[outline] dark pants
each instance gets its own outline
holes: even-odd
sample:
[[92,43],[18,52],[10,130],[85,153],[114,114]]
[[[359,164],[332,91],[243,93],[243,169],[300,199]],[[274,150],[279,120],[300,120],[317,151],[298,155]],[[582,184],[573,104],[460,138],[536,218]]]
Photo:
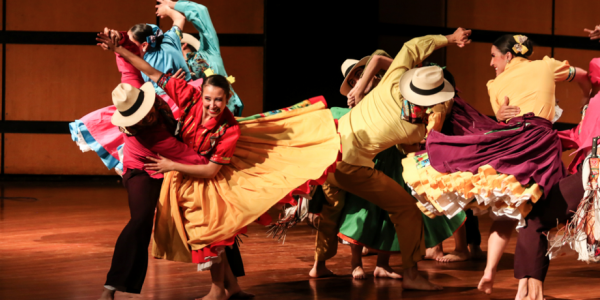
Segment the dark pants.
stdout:
[[547,238],[544,234],[557,226],[557,222],[564,223],[572,217],[584,195],[584,191],[581,172],[578,172],[563,179],[551,188],[546,198],[537,202],[530,213],[526,218],[527,226],[519,230],[519,234],[516,248],[514,264],[514,271],[516,279],[529,278],[533,278],[544,281],[549,265],[549,259],[546,255],[548,247],[548,242]]
[[140,293],[146,274],[148,262],[148,248],[151,237],[156,204],[159,198],[163,179],[153,179],[145,171],[129,169],[123,177],[123,183],[128,192],[129,205],[131,218],[119,236],[116,243],[111,266],[107,276],[106,285],[114,286],[117,290],[131,293]]
[[479,227],[478,217],[473,215],[473,210],[469,209],[465,211],[467,217],[465,223],[466,234],[467,244],[476,246],[480,246],[481,242],[481,236],[480,232]]

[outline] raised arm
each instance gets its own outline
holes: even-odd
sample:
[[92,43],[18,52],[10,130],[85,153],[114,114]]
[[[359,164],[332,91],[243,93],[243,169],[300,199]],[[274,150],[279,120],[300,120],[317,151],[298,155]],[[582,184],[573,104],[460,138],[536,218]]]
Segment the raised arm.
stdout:
[[183,31],[185,24],[186,18],[184,15],[170,7],[169,5],[165,4],[162,4],[154,6],[157,8],[156,14],[161,18],[167,17],[171,18],[173,22],[173,26],[175,26],[179,27],[181,31]]
[[[220,52],[219,42],[217,34],[210,17],[208,9],[203,5],[191,1],[183,0],[175,2],[168,0],[158,0],[159,2],[168,3],[168,5],[177,11],[182,13],[193,25],[200,34],[199,40],[202,50],[216,53]],[[201,50],[200,48],[195,50]]]
[[104,33],[99,33],[96,39],[99,43],[98,45],[109,50],[113,51],[121,56],[130,63],[136,68],[147,76],[155,82],[159,82],[158,81],[163,73],[157,70],[150,65],[140,57],[132,53],[124,47],[119,45],[119,37],[116,35],[111,36],[113,37],[108,36]]

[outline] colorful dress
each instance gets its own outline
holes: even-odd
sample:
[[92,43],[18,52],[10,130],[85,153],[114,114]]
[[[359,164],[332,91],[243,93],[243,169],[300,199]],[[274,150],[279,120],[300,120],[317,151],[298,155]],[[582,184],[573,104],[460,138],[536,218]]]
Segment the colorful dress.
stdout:
[[322,97],[312,98],[289,108],[235,120],[228,109],[219,117],[201,126],[202,107],[200,91],[190,86],[184,81],[163,76],[158,83],[182,109],[183,113],[179,121],[182,125],[181,136],[184,142],[214,163],[223,164],[219,173],[212,179],[197,179],[175,171],[166,174],[157,210],[154,238],[153,255],[158,258],[198,263],[200,269],[209,269],[225,246],[233,244],[236,235],[244,231],[246,226],[261,216],[272,206],[299,188],[304,188],[301,192],[308,193],[308,183],[324,183],[326,171],[336,162],[340,148],[340,141],[334,121]]
[[[175,10],[181,12],[186,17],[187,21],[190,21],[199,33],[200,48],[194,53],[188,53],[186,58],[193,80],[199,79],[203,78],[204,71],[208,68],[212,69],[215,73],[227,77],[227,75],[221,55],[218,37],[215,29],[213,25],[207,8],[200,4],[186,0],[176,1]],[[241,116],[244,105],[235,91],[227,106],[235,116]]]
[[451,217],[469,207],[480,213],[490,210],[492,218],[502,217],[518,221],[518,228],[525,226],[524,217],[532,210],[532,204],[543,198],[545,192],[567,174],[561,160],[562,148],[556,131],[552,129],[555,102],[554,95],[555,82],[574,79],[575,69],[569,66],[568,62],[562,62],[546,57],[542,60],[530,61],[517,56],[506,67],[505,71],[494,80],[487,83],[493,109],[498,110],[505,96],[509,96],[510,104],[521,108],[521,114],[505,123],[497,123],[476,111],[464,101],[456,101],[453,107],[450,122],[455,128],[453,136],[433,131],[428,138],[425,151],[409,155],[403,162],[405,180],[413,190],[413,195],[420,201],[419,205],[422,210],[439,215]]
[[[371,203],[349,192],[346,196],[346,203],[342,211],[340,222],[339,237],[346,242],[365,246],[375,250],[396,252],[400,250],[395,229],[386,211]],[[451,236],[464,222],[466,218],[465,213],[461,213],[450,219],[443,217],[431,219],[423,214],[425,233],[425,244],[427,248],[433,247]],[[402,167],[401,160],[407,156],[394,146],[378,154],[374,159],[375,169],[380,170],[403,186],[409,192],[410,190],[402,178]],[[350,108],[339,108],[335,107],[331,109],[335,120],[349,112]]]

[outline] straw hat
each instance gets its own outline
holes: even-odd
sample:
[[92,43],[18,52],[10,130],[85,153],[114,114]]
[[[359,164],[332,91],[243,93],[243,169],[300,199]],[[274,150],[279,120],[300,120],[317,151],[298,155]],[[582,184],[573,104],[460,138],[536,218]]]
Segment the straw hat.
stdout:
[[186,43],[191,46],[198,50],[200,49],[200,41],[190,34],[186,33],[183,33],[183,36],[181,40],[181,44],[185,44]]
[[134,125],[140,121],[149,113],[153,106],[155,101],[155,91],[151,82],[147,82],[138,89],[129,84],[123,83],[119,84],[112,92],[113,103],[117,109],[111,119],[112,124],[117,126],[126,127]]
[[421,106],[431,106],[452,99],[455,94],[454,88],[448,81],[444,79],[443,69],[437,66],[430,66],[428,67],[414,68],[404,73],[401,78],[399,87],[402,95],[405,99],[414,104]]
[[345,96],[349,93],[352,88],[348,83],[348,75],[352,73],[352,71],[359,67],[362,67],[366,65],[368,60],[369,60],[370,56],[365,56],[367,57],[363,57],[361,60],[351,59],[346,59],[342,65],[341,70],[344,77],[345,77],[340,89],[340,93]]

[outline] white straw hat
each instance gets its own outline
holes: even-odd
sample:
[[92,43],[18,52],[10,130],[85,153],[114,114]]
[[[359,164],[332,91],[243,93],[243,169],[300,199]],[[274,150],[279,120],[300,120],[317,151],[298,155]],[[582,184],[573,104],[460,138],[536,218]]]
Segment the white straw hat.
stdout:
[[198,50],[200,49],[200,41],[197,39],[192,35],[187,33],[183,33],[183,36],[181,40],[181,44],[185,44],[186,43],[191,46]]
[[437,66],[427,66],[429,67],[424,67],[412,69],[404,73],[401,78],[399,87],[402,95],[405,99],[414,104],[421,106],[430,106],[447,101],[453,98],[455,94],[454,88],[448,81],[444,79],[443,73],[443,69]]
[[155,100],[155,91],[151,82],[147,82],[138,89],[129,84],[123,83],[120,84],[113,90],[112,95],[113,103],[117,109],[111,119],[112,124],[117,126],[126,127],[134,125],[141,121],[153,107]]
[[340,93],[345,96],[349,93],[352,88],[348,83],[348,75],[350,75],[354,69],[365,66],[370,57],[371,56],[365,56],[367,57],[363,57],[361,60],[351,59],[346,59],[342,65],[341,70],[344,77],[345,77],[343,82],[340,88]]

